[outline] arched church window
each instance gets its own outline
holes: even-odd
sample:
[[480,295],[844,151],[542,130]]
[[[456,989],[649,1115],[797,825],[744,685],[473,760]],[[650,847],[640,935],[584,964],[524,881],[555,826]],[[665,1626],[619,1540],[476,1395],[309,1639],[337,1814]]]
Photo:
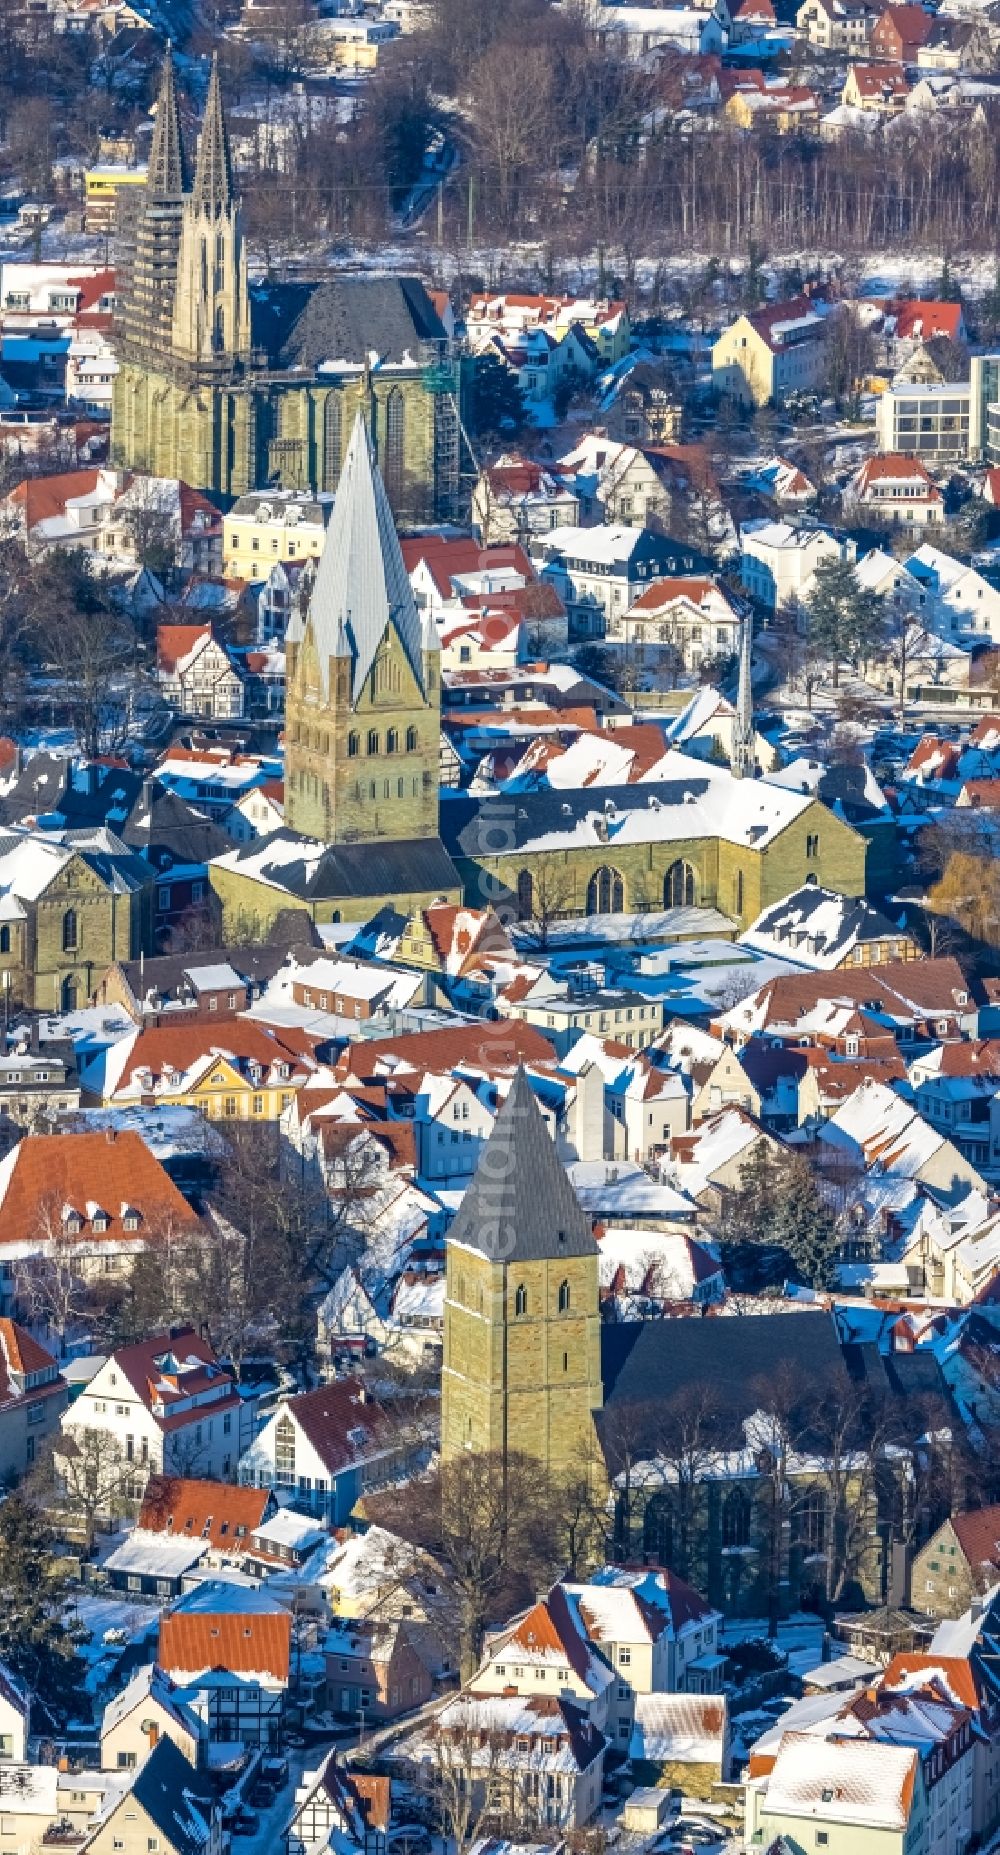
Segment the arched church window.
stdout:
[[527,1310],[527,1291],[525,1286],[522,1284],[516,1288],[514,1302],[514,1307],[515,1315],[520,1316],[526,1314]]
[[687,861],[679,859],[668,868],[664,880],[664,904],[665,908],[687,906],[694,906],[696,897],[695,873],[692,867]]
[[398,750],[398,745],[399,739],[398,732],[395,728],[391,728],[387,731],[386,744],[386,750],[387,754],[395,754]]
[[385,438],[382,468],[385,486],[391,502],[396,506],[401,499],[405,480],[405,438],[406,404],[404,395],[400,387],[393,387],[387,397],[385,407]]
[[624,904],[624,890],[623,879],[619,871],[608,866],[601,866],[593,875],[588,885],[586,911],[588,915],[616,913],[622,912]]
[[323,488],[328,491],[335,490],[339,480],[342,451],[342,406],[339,392],[333,391],[327,394],[324,407],[323,460]]
[[571,1300],[571,1292],[569,1282],[565,1280],[560,1283],[558,1291],[558,1312],[563,1313],[569,1311]]
[[352,731],[348,737],[348,757],[357,757],[360,751],[360,736],[356,731]]
[[416,750],[418,745],[418,735],[417,730],[414,726],[410,726],[407,730],[406,735],[406,751],[411,752]]
[[369,730],[367,740],[367,751],[370,757],[378,755],[380,747],[378,730]]
[[532,872],[528,869],[523,869],[518,873],[517,884],[517,901],[518,919],[524,921],[532,919],[534,910],[533,891],[533,879]]

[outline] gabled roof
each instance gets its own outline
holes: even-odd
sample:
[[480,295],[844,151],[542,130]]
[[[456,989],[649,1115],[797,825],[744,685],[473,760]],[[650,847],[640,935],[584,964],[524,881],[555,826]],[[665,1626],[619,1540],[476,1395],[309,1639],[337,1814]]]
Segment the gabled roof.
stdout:
[[[162,1430],[194,1422],[210,1409],[213,1415],[226,1403],[239,1403],[239,1395],[233,1374],[219,1362],[212,1346],[189,1326],[181,1326],[155,1334],[146,1340],[120,1348],[111,1356],[115,1367],[122,1373]],[[210,1405],[191,1406],[189,1399],[214,1387],[220,1394]],[[177,1414],[172,1414],[171,1405],[184,1406]]]
[[496,1120],[474,1177],[448,1234],[448,1243],[469,1247],[495,1262],[512,1263],[522,1261],[598,1255],[598,1245],[566,1173],[523,1069],[519,1069]]
[[358,412],[338,484],[336,500],[316,574],[307,623],[318,656],[323,689],[328,690],[330,658],[349,656],[352,663],[352,701],[357,702],[372,670],[376,654],[390,625],[396,630],[420,690],[424,689],[421,626],[392,514],[363,418]]
[[288,1399],[275,1415],[279,1418],[285,1411],[296,1422],[329,1472],[333,1474],[380,1453],[387,1445],[384,1440],[387,1426],[386,1414],[358,1379],[348,1377]]
[[264,1520],[273,1501],[272,1492],[214,1480],[155,1474],[148,1479],[137,1524],[138,1528],[152,1532],[168,1534],[176,1539],[206,1540],[213,1548],[238,1551],[241,1539],[248,1542],[251,1534]]
[[972,1567],[991,1566],[1000,1569],[1000,1506],[994,1505],[964,1513],[951,1515],[951,1524],[964,1554]]
[[129,1797],[142,1808],[163,1837],[168,1850],[176,1851],[176,1855],[203,1855],[209,1845],[212,1817],[217,1806],[209,1776],[195,1770],[169,1737],[163,1736],[140,1769],[131,1787],[111,1814],[128,1809]]
[[[137,1132],[106,1132],[54,1136],[28,1135],[0,1164],[0,1244],[39,1235],[48,1215],[60,1221],[65,1206],[77,1212],[89,1244],[96,1234],[89,1228],[93,1213],[101,1209],[109,1219],[107,1238],[112,1241],[150,1241],[170,1227],[189,1234],[202,1231],[201,1221]],[[128,1207],[139,1212],[139,1230],[126,1231],[122,1220]]]
[[283,1684],[289,1680],[292,1613],[261,1590],[210,1581],[200,1584],[161,1616],[158,1661],[180,1682],[216,1669],[251,1678],[255,1676]]

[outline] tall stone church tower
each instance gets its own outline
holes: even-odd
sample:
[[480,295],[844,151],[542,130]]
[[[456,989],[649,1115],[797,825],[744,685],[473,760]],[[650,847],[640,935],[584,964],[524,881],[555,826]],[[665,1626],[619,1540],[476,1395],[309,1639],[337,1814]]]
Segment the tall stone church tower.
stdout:
[[178,357],[196,364],[209,364],[220,359],[239,360],[249,354],[250,322],[246,256],[234,183],[228,133],[223,110],[217,58],[213,57],[206,107],[200,136],[193,189],[183,202],[172,329],[172,347]]
[[286,634],[285,798],[287,827],[302,835],[334,844],[429,839],[438,837],[440,698],[439,646],[433,620],[420,621],[386,493],[363,418],[358,413],[345,458],[334,508],[305,613],[292,614]]
[[555,1472],[577,1469],[596,1451],[593,1413],[602,1406],[598,1246],[560,1161],[528,1081],[520,1070],[499,1113],[476,1174],[448,1234],[442,1389],[442,1455],[446,1461],[465,1449],[530,1452]]

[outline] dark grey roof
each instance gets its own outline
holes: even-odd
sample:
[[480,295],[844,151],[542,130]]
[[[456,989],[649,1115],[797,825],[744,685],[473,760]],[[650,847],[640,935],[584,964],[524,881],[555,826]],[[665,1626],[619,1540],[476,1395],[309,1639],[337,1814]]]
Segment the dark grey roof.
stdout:
[[[438,894],[462,889],[460,879],[439,838],[396,840],[328,846],[317,864],[306,853],[315,847],[286,827],[272,834],[262,845],[259,841],[248,843],[241,852],[239,862],[257,862],[261,878],[306,901],[330,900],[424,893]],[[300,841],[303,846],[302,860],[292,861],[280,853],[280,846]],[[273,864],[268,863],[267,850],[272,844],[278,853]]]
[[574,825],[613,806],[620,813],[648,813],[652,797],[664,807],[683,805],[688,794],[701,799],[711,788],[708,778],[693,777],[682,780],[668,780],[577,789],[546,789],[530,792],[502,793],[481,798],[442,790],[440,812],[442,835],[450,853],[470,858],[513,853],[545,834],[572,831]]
[[356,366],[365,364],[373,352],[384,362],[402,363],[408,357],[418,366],[424,357],[419,352],[420,343],[445,343],[447,334],[422,282],[416,277],[343,276],[316,283],[268,284],[253,291],[251,309],[254,344],[266,348],[272,361],[281,366],[314,370],[324,363],[344,361]]
[[178,995],[188,973],[207,966],[227,964],[245,981],[254,985],[264,984],[283,968],[291,949],[297,962],[309,963],[326,952],[309,918],[302,910],[282,910],[280,918],[283,924],[290,913],[308,932],[308,936],[298,940],[288,938],[238,947],[222,945],[119,962],[119,967],[136,1001],[140,1003],[152,990],[166,1000]]
[[230,848],[232,841],[220,825],[208,817],[180,795],[171,791],[154,779],[142,790],[121,833],[123,840],[138,851],[159,871],[175,865],[201,865]]
[[163,1736],[138,1772],[130,1792],[125,1793],[118,1808],[127,1810],[130,1796],[143,1808],[177,1855],[203,1855],[208,1840],[207,1833],[214,1806],[212,1787],[205,1776],[194,1769],[170,1738]]
[[603,1325],[601,1333],[605,1409],[596,1416],[602,1446],[612,1473],[620,1466],[623,1449],[655,1452],[662,1443],[663,1406],[680,1394],[705,1385],[715,1400],[713,1440],[718,1448],[739,1447],[745,1440],[743,1424],[766,1399],[768,1384],[782,1377],[791,1385],[801,1384],[805,1404],[804,1423],[824,1391],[841,1398],[847,1381],[857,1390],[902,1403],[914,1396],[914,1422],[921,1432],[928,1423],[926,1397],[949,1395],[938,1365],[925,1348],[911,1355],[880,1356],[877,1346],[840,1345],[834,1317],[825,1311]]
[[475,1249],[494,1262],[553,1260],[598,1254],[598,1245],[561,1162],[525,1073],[520,1069],[500,1110],[476,1172],[448,1234],[448,1240]]

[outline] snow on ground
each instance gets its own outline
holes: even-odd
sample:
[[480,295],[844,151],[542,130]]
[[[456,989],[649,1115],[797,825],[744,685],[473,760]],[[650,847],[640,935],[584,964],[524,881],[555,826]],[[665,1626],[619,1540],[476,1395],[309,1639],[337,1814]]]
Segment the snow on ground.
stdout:
[[[824,1625],[821,1618],[803,1613],[795,1613],[779,1623],[776,1646],[788,1656],[789,1672],[800,1675],[817,1666],[822,1659]],[[733,1619],[726,1622],[723,1633],[723,1645],[751,1639],[766,1639],[768,1635],[768,1624],[766,1619]]]

